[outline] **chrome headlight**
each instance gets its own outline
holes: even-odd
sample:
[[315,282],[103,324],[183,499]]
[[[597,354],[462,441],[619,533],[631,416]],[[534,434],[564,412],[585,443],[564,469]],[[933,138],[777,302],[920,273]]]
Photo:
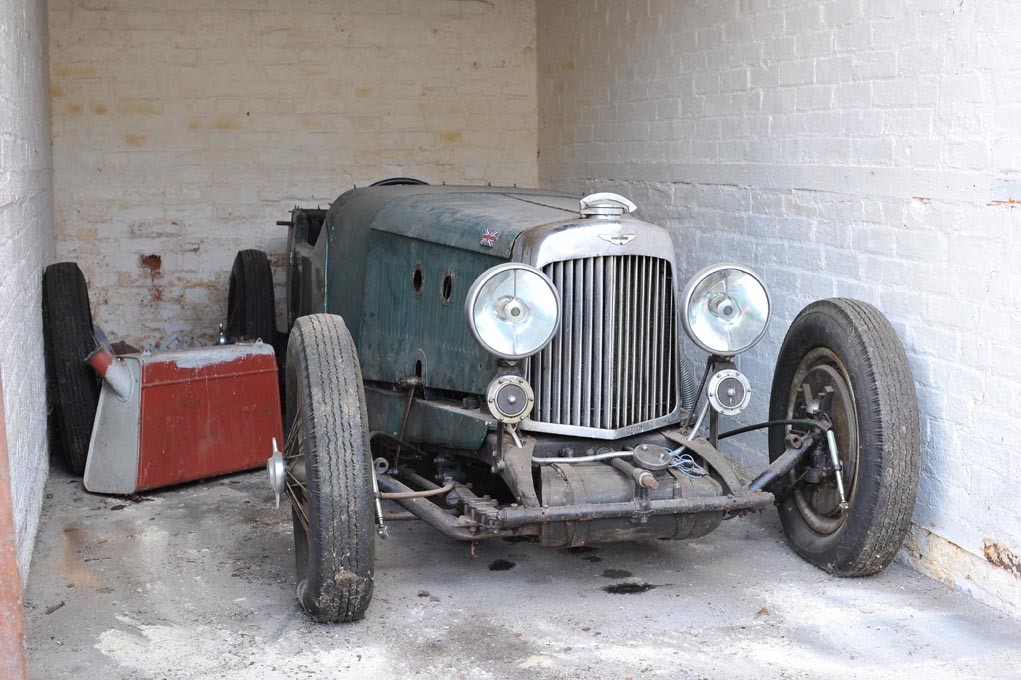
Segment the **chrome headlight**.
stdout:
[[467,295],[465,308],[468,325],[475,337],[486,350],[500,358],[515,360],[531,356],[545,347],[551,340],[558,327],[560,319],[560,298],[552,281],[538,269],[522,263],[506,263],[491,268],[481,274],[472,285]]
[[705,268],[691,278],[683,294],[683,325],[687,334],[697,346],[711,354],[723,356],[732,356],[749,349],[759,341],[767,328],[770,314],[770,301],[765,287],[757,275],[746,267],[732,264],[721,264]]

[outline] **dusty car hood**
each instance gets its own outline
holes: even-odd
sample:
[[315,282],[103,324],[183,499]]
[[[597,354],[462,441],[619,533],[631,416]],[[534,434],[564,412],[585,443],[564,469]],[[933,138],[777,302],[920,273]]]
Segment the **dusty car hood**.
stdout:
[[[386,199],[375,214],[370,224],[371,229],[465,250],[484,253],[505,259],[510,258],[514,242],[520,233],[530,228],[580,217],[577,197],[557,193],[512,188],[424,187],[412,193],[402,186],[403,191]],[[482,238],[487,229],[495,231],[491,248],[482,244]]]

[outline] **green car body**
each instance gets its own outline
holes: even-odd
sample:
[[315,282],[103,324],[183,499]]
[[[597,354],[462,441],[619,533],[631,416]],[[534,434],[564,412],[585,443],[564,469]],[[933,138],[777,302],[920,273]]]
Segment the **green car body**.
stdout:
[[[608,243],[599,236],[619,232],[621,223],[638,236],[632,244],[608,247],[625,252],[650,253],[638,239],[655,236],[656,250],[672,243],[663,229],[628,217],[599,221],[596,234],[581,214],[577,197],[534,189],[414,185],[358,188],[342,194],[326,211],[294,210],[289,241],[288,320],[321,311],[342,316],[355,341],[366,386],[371,429],[399,433],[405,408],[401,383],[414,376],[437,397],[415,405],[430,414],[411,419],[404,434],[409,441],[465,449],[479,449],[492,421],[476,409],[459,409],[464,399],[481,397],[498,370],[497,359],[486,351],[469,332],[464,313],[465,297],[473,281],[487,269],[510,260],[535,264],[535,241],[569,237],[575,250],[588,240],[595,251],[604,252]],[[603,428],[594,428],[590,435],[600,439],[615,438]],[[691,381],[686,362],[680,361],[674,370],[683,369],[685,386]],[[673,423],[688,415],[683,409],[670,409]],[[669,276],[672,295],[679,294],[672,271]],[[636,428],[616,428],[618,434],[635,434]],[[673,247],[663,256],[672,263]],[[488,229],[496,235],[483,243]],[[669,322],[679,329],[677,318]]]

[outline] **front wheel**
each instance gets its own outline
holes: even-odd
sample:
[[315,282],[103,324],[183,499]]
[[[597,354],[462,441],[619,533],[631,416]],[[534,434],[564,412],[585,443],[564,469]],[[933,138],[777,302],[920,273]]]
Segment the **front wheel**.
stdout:
[[[916,496],[920,464],[919,423],[913,378],[904,349],[888,320],[875,307],[856,300],[837,298],[813,302],[797,316],[786,335],[778,357],[771,391],[770,420],[810,419],[825,413],[832,422],[848,505],[842,509],[834,472],[823,440],[821,455],[794,469],[778,490],[780,520],[793,549],[808,561],[838,576],[867,576],[881,571],[893,560],[909,529]],[[770,432],[770,458],[774,459],[784,452],[784,431],[778,428]]]
[[372,596],[374,573],[374,516],[371,477],[372,471],[364,393],[356,348],[341,317],[319,313],[297,319],[288,342],[286,369],[286,441],[284,454],[294,529],[298,600],[304,609],[318,622],[346,622],[362,618]]

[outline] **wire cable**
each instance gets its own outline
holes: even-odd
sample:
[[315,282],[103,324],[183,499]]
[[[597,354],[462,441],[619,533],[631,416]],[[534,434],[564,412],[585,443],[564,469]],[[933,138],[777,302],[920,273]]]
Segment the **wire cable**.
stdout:
[[738,428],[719,434],[718,439],[723,439],[760,429],[790,425],[799,425],[812,428],[816,427],[817,421],[809,419],[791,419],[787,420],[780,420],[768,421]]

